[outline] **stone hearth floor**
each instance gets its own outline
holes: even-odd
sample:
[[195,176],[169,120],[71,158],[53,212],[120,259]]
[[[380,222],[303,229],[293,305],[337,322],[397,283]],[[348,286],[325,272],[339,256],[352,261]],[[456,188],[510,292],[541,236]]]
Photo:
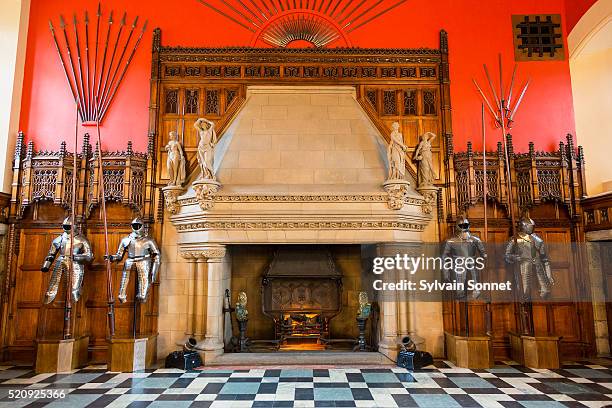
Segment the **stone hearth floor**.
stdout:
[[[472,370],[457,368],[444,361],[436,361],[434,366],[412,372],[390,366],[359,368],[321,366],[311,367],[218,367],[187,372],[170,369],[158,369],[135,373],[113,373],[105,371],[105,366],[93,366],[67,374],[36,374],[28,367],[0,367],[0,406],[13,407],[167,407],[395,407],[428,407],[433,408],[472,407],[523,407],[527,408],[582,407],[612,407],[612,360],[600,359],[567,364],[558,370],[535,370],[506,362],[487,370]],[[64,399],[10,399],[11,389],[32,395],[65,391]]]

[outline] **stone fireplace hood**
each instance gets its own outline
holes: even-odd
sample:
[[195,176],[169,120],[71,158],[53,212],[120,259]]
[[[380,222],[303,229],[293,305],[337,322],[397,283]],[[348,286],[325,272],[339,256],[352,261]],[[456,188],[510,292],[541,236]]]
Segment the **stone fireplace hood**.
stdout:
[[303,87],[257,86],[248,88],[246,103],[223,135],[215,150],[215,167],[220,189],[210,194],[195,193],[193,183],[167,207],[173,215],[169,218],[177,229],[179,247],[186,250],[209,244],[323,244],[401,242],[420,242],[422,233],[435,211],[430,200],[426,200],[413,188],[414,180],[401,197],[391,195],[384,185],[387,173],[386,141],[369,119],[356,98],[355,88],[349,86]]

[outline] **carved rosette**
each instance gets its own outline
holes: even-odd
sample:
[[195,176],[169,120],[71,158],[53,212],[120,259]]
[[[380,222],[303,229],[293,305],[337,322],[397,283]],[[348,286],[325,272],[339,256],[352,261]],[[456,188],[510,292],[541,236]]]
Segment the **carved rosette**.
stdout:
[[166,209],[172,214],[176,214],[180,208],[180,204],[178,198],[182,193],[183,189],[179,186],[167,186],[162,189],[164,196]]
[[410,186],[410,182],[403,180],[387,180],[383,185],[384,188],[388,195],[387,203],[390,209],[395,210],[401,210],[406,202],[406,198],[408,191],[408,187]]
[[417,191],[425,198],[422,205],[422,209],[423,213],[427,214],[431,214],[435,209],[437,204],[438,188],[434,186],[423,187],[417,188]]
[[216,181],[208,179],[202,179],[194,182],[193,187],[196,194],[196,198],[198,202],[201,209],[205,211],[209,210],[213,207],[214,203],[214,196],[216,192],[221,188],[221,184]]

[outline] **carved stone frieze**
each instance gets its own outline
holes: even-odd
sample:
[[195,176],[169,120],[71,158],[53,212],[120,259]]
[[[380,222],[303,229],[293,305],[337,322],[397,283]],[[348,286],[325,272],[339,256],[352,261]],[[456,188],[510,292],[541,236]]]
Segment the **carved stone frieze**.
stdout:
[[337,229],[355,229],[359,230],[368,229],[396,229],[410,231],[420,231],[424,230],[424,225],[402,221],[394,221],[372,220],[370,221],[315,221],[311,222],[277,221],[210,221],[196,222],[185,224],[180,224],[176,226],[178,231],[213,230],[215,229],[236,230],[291,230],[302,229],[306,230]]
[[209,210],[213,207],[214,203],[214,196],[216,192],[220,189],[221,184],[215,181],[211,180],[204,179],[200,179],[193,183],[193,187],[196,194],[196,198],[199,205],[201,209],[205,211]]

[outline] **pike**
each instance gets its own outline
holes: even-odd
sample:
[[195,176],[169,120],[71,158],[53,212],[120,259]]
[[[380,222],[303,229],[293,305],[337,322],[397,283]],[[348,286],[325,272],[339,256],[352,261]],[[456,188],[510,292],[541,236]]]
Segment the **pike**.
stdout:
[[105,68],[107,53],[111,30],[113,23],[113,11],[111,10],[108,23],[109,24],[107,32],[106,37],[103,54],[102,63],[100,70],[100,73],[98,79],[97,88],[95,96],[96,100],[96,105],[95,114],[96,120],[99,116],[99,112],[100,90],[101,86]]
[[[241,1],[243,0],[237,0],[239,3],[245,10],[262,24],[265,22],[254,12]],[[251,0],[251,4],[253,4],[254,6],[254,4]]]
[[500,100],[502,108],[506,108],[506,102],[504,92],[503,80],[502,61],[501,52],[499,55],[498,53],[499,74],[499,78],[500,96]]
[[[116,41],[114,42],[113,49],[108,67],[106,73],[104,84],[102,87],[102,96],[98,103],[99,105],[103,106],[103,101],[105,100],[110,89],[110,85],[109,80],[116,54],[118,45],[120,41],[123,30],[126,24],[126,13],[125,11],[121,19]],[[117,60],[117,64],[121,63]]]
[[81,95],[76,76],[70,45],[66,31],[66,24],[64,18],[60,14],[60,27],[63,31],[64,39],[66,43],[67,51],[68,56],[71,70],[72,78],[74,82],[78,99],[78,103],[80,111],[80,116],[83,117],[83,113],[84,111],[82,103]]
[[[74,239],[76,223],[75,212],[76,208],[77,176],[77,156],[76,151],[73,154],[72,188],[71,207],[71,223],[72,225],[70,231],[70,260],[68,274],[66,281],[67,283],[65,303],[64,316],[63,336],[64,340],[72,338],[71,330],[72,322],[72,291],[74,267],[74,250],[75,244]],[[79,110],[78,104],[75,104],[76,111],[75,122],[75,151],[78,144],[78,132]]]
[[365,25],[383,15],[394,9],[407,1],[408,0],[401,0],[386,9],[383,10],[377,14],[371,17],[370,17],[356,26],[346,31],[349,33]]
[[528,79],[517,101],[509,116],[509,121],[512,122],[514,121],[514,117],[521,103],[530,84],[531,79]]
[[104,231],[105,245],[105,259],[107,278],[107,315],[109,330],[109,338],[112,339],[115,333],[114,304],[115,302],[113,292],[113,280],[109,248],[108,229],[107,214],[105,204],[105,200],[104,177],[102,160],[101,139],[99,120],[96,123],[97,136],[96,149],[98,153],[98,166],[100,177],[99,183],[100,187],[102,214]]
[[347,23],[344,27],[345,28],[353,24],[357,21],[362,17],[374,9],[379,5],[381,4],[383,0],[379,0],[373,5],[372,5],[364,10],[364,11]]
[[145,21],[144,25],[138,38],[125,64],[121,74],[111,94],[106,103],[102,108],[101,115],[99,115],[98,120],[99,121],[103,118],[107,111],[124,77],[136,51],[140,43],[148,25],[148,21]]
[[501,106],[501,102],[493,85],[493,83],[490,76],[488,68],[486,64],[483,64],[484,69],[487,80],[491,91],[495,100],[495,103],[498,108]]
[[225,0],[220,0],[221,2],[233,11],[239,15],[243,18],[248,22],[257,28],[260,29],[261,27],[254,22],[241,12]]
[[[55,47],[59,57],[63,70],[64,74],[69,86],[69,88],[75,103],[78,106],[79,101],[76,94],[69,76],[67,69],[65,65],[64,59],[61,53],[55,32],[54,27],[50,19],[49,22],[49,27],[51,32]],[[83,117],[80,118],[83,119]]]
[[489,110],[494,117],[496,122],[499,124],[500,120],[497,114],[485,96],[482,90],[474,78],[473,82],[481,96],[483,100],[486,104]]
[[91,107],[93,103],[90,97],[90,88],[91,90],[90,81],[90,64],[89,41],[89,19],[87,11],[85,11],[84,23],[85,25],[85,39],[86,61],[85,65],[86,69],[86,87],[87,91],[86,96],[88,102],[87,105],[87,118],[89,119],[91,116]]
[[[128,37],[126,41],[119,59],[117,63],[109,84],[108,90],[113,88],[120,66],[121,62],[122,62],[128,48],[128,46],[132,38],[134,31],[137,26],[138,21],[139,17],[136,16],[130,30]],[[100,103],[101,106],[104,106],[109,93],[107,92],[104,97]]]
[[351,10],[349,12],[344,18],[339,21],[339,24],[342,24],[354,13],[366,2],[366,0],[362,0],[360,3]]
[[[488,187],[487,165],[486,154],[486,137],[485,114],[485,109],[484,104],[481,104],[481,126],[482,134],[483,156],[483,188],[484,232],[484,243],[488,242],[488,216],[487,209]],[[489,298],[486,304],[485,313],[485,321],[486,333],[489,337],[492,332],[492,317],[490,293],[489,291]]]
[[239,21],[233,17],[214,6],[203,0],[198,0],[200,3],[216,12],[220,14],[246,29],[254,33],[257,31],[250,27]]
[[98,64],[98,45],[99,37],[100,21],[102,13],[101,10],[101,3],[98,4],[97,15],[95,43],[94,68],[92,78],[93,78],[92,85],[90,91],[90,99],[92,102],[92,110],[91,115],[92,119],[95,115],[95,106],[96,102],[94,99],[94,91],[96,88],[97,62]]
[[346,10],[350,5],[351,2],[349,0],[346,4],[340,11],[337,15],[331,17],[334,19],[338,19],[341,15],[343,15]]
[[513,91],[518,65],[518,64],[515,63],[511,80],[508,92],[507,103],[508,107],[511,106]]
[[81,57],[80,44],[77,23],[77,17],[75,13],[73,16],[73,24],[75,39],[77,56],[77,60],[78,64],[77,65],[79,78],[79,82],[81,87],[81,93],[83,97],[82,103],[84,111],[82,115],[85,115],[88,108],[88,102],[86,94],[87,93],[84,82],[83,77],[83,70]]

